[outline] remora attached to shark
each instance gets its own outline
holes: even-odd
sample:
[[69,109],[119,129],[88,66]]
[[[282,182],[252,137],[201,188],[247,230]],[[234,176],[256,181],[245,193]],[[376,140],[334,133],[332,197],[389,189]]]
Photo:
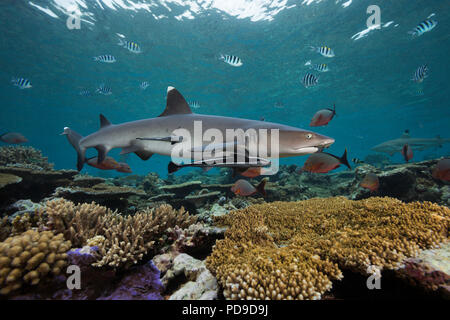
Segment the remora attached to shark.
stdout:
[[[227,130],[267,129],[269,142],[271,129],[279,129],[278,157],[288,157],[314,153],[328,147],[334,143],[334,139],[310,131],[275,123],[237,118],[196,114],[192,112],[184,97],[174,87],[169,87],[167,93],[167,103],[164,112],[155,118],[134,121],[115,125],[110,123],[104,116],[100,114],[100,130],[84,137],[67,127],[62,134],[67,136],[68,140],[78,154],[77,167],[79,171],[84,167],[86,150],[94,147],[98,152],[98,163],[102,162],[110,150],[114,148],[122,148],[121,154],[134,153],[144,160],[148,160],[153,154],[172,156],[173,147],[180,143],[185,143],[182,137],[173,134],[175,130],[180,129],[187,130],[195,141],[189,141],[190,145],[193,144],[204,148],[212,143],[203,141],[203,133],[199,136],[194,134],[194,122],[201,121],[203,131],[214,129],[221,131],[225,139]],[[233,141],[223,141],[223,151],[230,144],[236,143],[233,137]],[[242,167],[252,167],[250,163],[246,165],[242,163]]]
[[387,153],[392,156],[397,152],[401,152],[404,145],[407,144],[414,150],[424,150],[430,148],[437,147],[441,147],[445,143],[449,143],[450,139],[445,139],[438,136],[435,138],[411,138],[408,130],[403,133],[403,134],[400,138],[387,141],[375,146],[370,149],[374,151]]

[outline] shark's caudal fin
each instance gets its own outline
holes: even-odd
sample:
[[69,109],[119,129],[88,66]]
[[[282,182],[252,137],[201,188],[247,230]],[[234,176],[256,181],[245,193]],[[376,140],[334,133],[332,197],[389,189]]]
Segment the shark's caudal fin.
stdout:
[[159,115],[159,117],[168,116],[178,114],[191,114],[192,112],[188,104],[182,95],[173,87],[168,87],[167,92],[167,100],[166,107],[163,113]]
[[351,168],[351,167],[348,161],[347,156],[347,149],[345,149],[344,153],[340,159],[339,159],[341,163],[348,167],[350,170]]
[[64,131],[61,135],[66,135],[67,138],[70,144],[73,146],[77,153],[77,167],[78,171],[81,171],[83,167],[86,160],[85,158],[85,154],[86,150],[80,147],[79,143],[83,136],[82,136],[73,130],[65,126]]
[[262,197],[266,197],[267,195],[265,189],[265,187],[267,180],[266,178],[264,179],[256,186],[256,190],[262,195],[264,196]]
[[170,163],[169,161],[168,168],[168,172],[169,174],[173,173],[177,171],[182,167],[178,165],[171,161]]

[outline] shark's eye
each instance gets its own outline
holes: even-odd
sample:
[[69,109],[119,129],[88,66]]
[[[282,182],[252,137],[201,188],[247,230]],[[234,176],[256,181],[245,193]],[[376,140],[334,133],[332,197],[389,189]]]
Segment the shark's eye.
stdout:
[[309,132],[306,136],[306,137],[308,140],[312,138],[314,136],[310,133]]

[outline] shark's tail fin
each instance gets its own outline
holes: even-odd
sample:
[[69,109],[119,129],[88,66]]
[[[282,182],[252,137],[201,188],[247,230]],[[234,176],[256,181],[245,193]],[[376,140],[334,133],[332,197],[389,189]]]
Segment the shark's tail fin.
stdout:
[[169,161],[168,168],[168,172],[169,174],[173,173],[177,171],[181,168],[180,166],[171,161],[170,163]]
[[347,149],[345,149],[344,153],[340,159],[340,162],[346,166],[350,169],[351,169],[351,167],[348,161],[347,156]]
[[266,178],[264,179],[256,186],[256,190],[262,195],[264,196],[262,197],[266,197],[267,195],[265,189],[265,187],[267,180]]
[[85,154],[86,150],[83,148],[81,148],[79,143],[83,136],[82,136],[73,130],[67,127],[65,127],[63,133],[60,135],[66,135],[67,138],[70,144],[73,146],[77,153],[77,167],[78,171],[81,171],[83,167],[86,160],[85,158]]

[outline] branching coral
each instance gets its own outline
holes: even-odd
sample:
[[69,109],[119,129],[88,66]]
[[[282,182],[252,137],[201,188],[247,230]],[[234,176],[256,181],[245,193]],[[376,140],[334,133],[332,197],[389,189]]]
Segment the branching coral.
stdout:
[[49,163],[47,158],[42,155],[41,151],[38,150],[31,147],[17,146],[4,146],[0,148],[0,166],[13,165],[19,165],[27,167],[48,170],[53,170],[53,164]]
[[196,221],[195,217],[191,216],[183,209],[175,210],[169,205],[163,205],[155,209],[148,209],[131,216],[123,216],[106,208],[93,203],[76,205],[69,201],[62,199],[46,203],[46,207],[41,212],[42,224],[51,229],[63,233],[67,240],[71,240],[75,248],[95,243],[99,248],[101,259],[93,266],[128,267],[138,262],[157,243],[168,229],[177,226],[185,228]]
[[66,253],[71,247],[70,241],[65,241],[62,234],[55,235],[52,231],[41,231],[29,230],[19,235],[7,238],[4,242],[0,242],[0,294],[6,295],[13,291],[18,289],[25,283],[35,285],[39,283],[41,279],[45,277],[49,274],[58,275],[66,264],[67,257]]
[[374,198],[358,201],[352,201],[342,197],[323,199],[313,199],[296,202],[276,202],[248,207],[219,218],[217,222],[230,226],[224,240],[218,241],[212,254],[207,260],[207,266],[218,278],[224,289],[224,296],[229,299],[302,299],[319,298],[323,293],[331,288],[331,280],[338,279],[342,276],[339,268],[365,273],[370,266],[391,269],[396,268],[405,257],[415,256],[419,249],[432,247],[447,239],[450,222],[450,209],[427,202],[406,204],[391,198]]

